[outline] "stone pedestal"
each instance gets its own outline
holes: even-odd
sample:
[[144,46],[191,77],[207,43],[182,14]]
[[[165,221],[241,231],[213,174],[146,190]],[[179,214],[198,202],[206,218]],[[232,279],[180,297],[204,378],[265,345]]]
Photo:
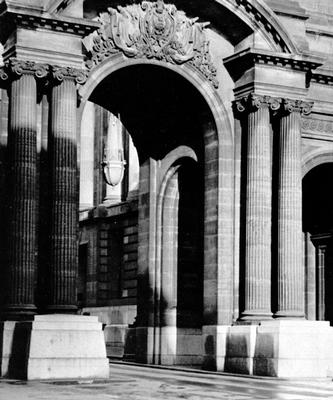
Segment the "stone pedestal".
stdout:
[[281,321],[265,322],[257,328],[257,334],[253,373],[256,375],[262,375],[284,377],[306,377],[321,378],[332,376],[333,370],[333,328],[329,327],[329,322],[319,321],[309,321],[279,320]]
[[259,325],[232,326],[229,330],[226,341],[226,352],[225,371],[229,372],[285,378],[324,378],[333,375],[333,331],[328,322],[316,321],[288,320],[280,320],[264,321]]
[[68,380],[87,379],[107,379],[109,375],[109,364],[106,355],[105,344],[102,329],[97,317],[54,314],[56,315],[43,315],[35,316],[33,322],[16,322],[10,338],[12,346],[7,353],[8,360],[3,359],[3,364],[8,366],[5,375],[10,378],[31,380],[48,379],[64,379]]

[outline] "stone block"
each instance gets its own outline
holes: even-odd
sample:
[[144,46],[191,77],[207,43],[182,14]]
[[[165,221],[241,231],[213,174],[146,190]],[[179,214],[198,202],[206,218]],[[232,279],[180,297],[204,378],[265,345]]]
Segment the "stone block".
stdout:
[[37,315],[32,322],[16,322],[13,334],[11,351],[8,356],[9,360],[7,376],[11,378],[32,380],[43,379],[107,379],[109,375],[109,365],[106,352],[101,323],[98,322],[97,317],[70,315]]
[[162,327],[161,330],[161,363],[164,365],[174,365],[176,361],[177,347],[177,326],[170,326],[168,327]]
[[210,370],[224,371],[225,367],[226,345],[227,336],[229,331],[230,326],[222,326],[211,325],[207,326],[203,326],[202,332],[203,348],[203,368]]
[[319,378],[323,378],[331,375],[333,370],[333,328],[329,326],[329,322],[317,321],[275,320],[277,321],[264,322],[257,328],[256,348],[254,359],[254,374],[261,375],[283,377],[293,377],[304,378],[308,377]]
[[107,356],[115,358],[123,358],[126,341],[126,333],[129,325],[121,324],[123,325],[109,325],[105,326],[104,331],[104,335],[106,346]]
[[257,325],[237,325],[230,327],[226,340],[226,350],[225,371],[229,372],[247,374],[253,374],[253,359],[255,352],[256,339]]

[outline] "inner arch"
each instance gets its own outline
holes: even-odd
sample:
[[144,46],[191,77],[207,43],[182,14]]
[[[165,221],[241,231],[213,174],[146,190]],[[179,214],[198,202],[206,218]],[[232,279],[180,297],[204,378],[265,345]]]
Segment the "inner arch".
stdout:
[[150,157],[156,160],[161,159],[178,146],[187,145],[193,149],[202,160],[203,148],[202,131],[203,121],[212,120],[213,116],[205,100],[191,83],[178,74],[166,68],[154,65],[138,64],[120,69],[111,74],[96,87],[89,99],[116,115],[120,114],[127,130],[131,135],[139,153],[141,163]]

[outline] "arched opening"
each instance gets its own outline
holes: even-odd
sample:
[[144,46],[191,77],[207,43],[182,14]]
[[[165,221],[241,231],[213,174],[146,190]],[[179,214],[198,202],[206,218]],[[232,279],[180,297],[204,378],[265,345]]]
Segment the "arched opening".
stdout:
[[303,230],[305,234],[305,261],[307,274],[306,275],[306,299],[308,319],[324,320],[329,321],[333,325],[333,224],[333,212],[332,208],[333,194],[328,184],[333,173],[333,163],[326,163],[315,167],[307,173],[303,179]]
[[[137,248],[136,264],[137,292],[131,294],[118,285],[118,291],[122,299],[137,305],[137,318],[134,327],[147,330],[143,338],[139,336],[137,346],[139,355],[146,362],[174,364],[197,364],[202,361],[201,338],[203,319],[203,302],[205,241],[212,243],[210,235],[216,236],[218,218],[212,211],[217,209],[218,167],[218,145],[216,125],[211,111],[204,98],[191,83],[170,69],[155,65],[137,64],[116,70],[99,83],[90,96],[88,100],[116,116],[121,116],[121,122],[130,136],[137,151],[139,163],[139,187],[137,199],[130,199],[137,202],[137,242],[132,241],[131,246]],[[162,206],[158,212],[159,193],[172,164],[177,165],[177,170],[167,181],[161,201]],[[107,250],[108,257],[112,260],[112,248],[122,246],[112,246],[112,235],[108,235],[111,250]],[[164,347],[165,339],[174,343],[171,352]],[[192,160],[184,155],[183,148],[192,153]],[[204,213],[211,215],[205,228]],[[161,241],[158,248],[156,240],[160,228]],[[126,269],[127,260],[117,262]],[[118,223],[117,240],[122,233]],[[206,247],[209,253],[218,250]],[[119,271],[124,281],[126,273]],[[95,160],[94,165],[98,165],[101,160]],[[190,350],[188,344],[195,343]],[[217,262],[210,256],[210,262]],[[122,221],[127,217],[123,212]]]
[[177,161],[178,165],[171,167],[165,188],[161,194],[161,240],[160,244],[161,260],[161,291],[160,306],[161,346],[159,350],[161,364],[184,364],[189,363],[188,357],[197,353],[200,348],[201,329],[203,324],[203,200],[203,169],[192,159],[184,158]]

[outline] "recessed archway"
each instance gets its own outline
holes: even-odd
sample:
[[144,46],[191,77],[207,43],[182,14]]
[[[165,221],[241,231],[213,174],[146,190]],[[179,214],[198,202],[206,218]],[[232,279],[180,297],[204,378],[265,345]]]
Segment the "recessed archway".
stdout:
[[[219,206],[219,185],[225,181],[227,173],[232,176],[230,169],[219,179],[219,162],[224,150],[218,135],[218,125],[221,130],[221,121],[226,121],[223,113],[217,114],[217,108],[222,108],[211,93],[205,97],[199,91],[209,91],[206,84],[202,86],[194,86],[189,79],[184,79],[184,68],[181,74],[158,63],[136,63],[128,64],[109,73],[100,75],[98,81],[88,81],[89,90],[83,88],[86,98],[116,115],[120,114],[122,122],[131,136],[138,151],[140,163],[138,273],[138,310],[137,325],[141,330],[146,327],[147,333],[140,338],[144,343],[138,344],[140,356],[146,362],[164,362],[160,355],[163,350],[158,344],[162,321],[160,317],[160,305],[164,301],[158,297],[162,292],[159,288],[161,284],[158,266],[160,254],[156,250],[156,228],[157,197],[164,178],[169,168],[170,156],[175,164],[185,155],[180,150],[179,155],[175,149],[188,149],[186,153],[192,153],[197,161],[197,166],[187,162],[180,168],[173,186],[177,187],[180,206],[176,208],[178,224],[176,228],[178,238],[176,243],[179,262],[177,286],[185,290],[193,290],[194,302],[179,301],[177,324],[182,325],[184,342],[189,329],[199,329],[200,333],[195,332],[197,340],[201,341],[201,328],[205,325],[203,288],[205,284],[204,269],[210,268],[209,279],[217,269],[218,262]],[[226,130],[223,145],[230,148],[230,130]],[[216,304],[216,294],[210,291],[205,298]],[[174,357],[174,362],[188,359],[193,365],[193,357]],[[193,355],[198,358],[198,363],[202,362],[202,355],[193,349]],[[187,284],[192,273],[194,284]],[[195,261],[198,265],[191,271],[191,264]],[[153,354],[149,351],[151,347],[149,341],[153,342]],[[194,230],[191,223],[199,221]],[[212,110],[208,103],[215,104]],[[216,124],[215,114],[219,120]],[[232,288],[232,282],[227,286]],[[204,219],[204,214],[209,217]],[[210,278],[209,287],[212,283]]]
[[[333,279],[333,212],[332,208],[333,196],[332,192],[328,183],[333,173],[333,163],[324,163],[315,167],[308,172],[303,179],[303,230],[305,233],[305,257],[307,272],[307,290],[306,292],[308,300],[307,305],[308,312],[313,319],[330,321],[331,325],[333,324],[333,297],[332,293]],[[312,302],[312,310],[310,305]]]

